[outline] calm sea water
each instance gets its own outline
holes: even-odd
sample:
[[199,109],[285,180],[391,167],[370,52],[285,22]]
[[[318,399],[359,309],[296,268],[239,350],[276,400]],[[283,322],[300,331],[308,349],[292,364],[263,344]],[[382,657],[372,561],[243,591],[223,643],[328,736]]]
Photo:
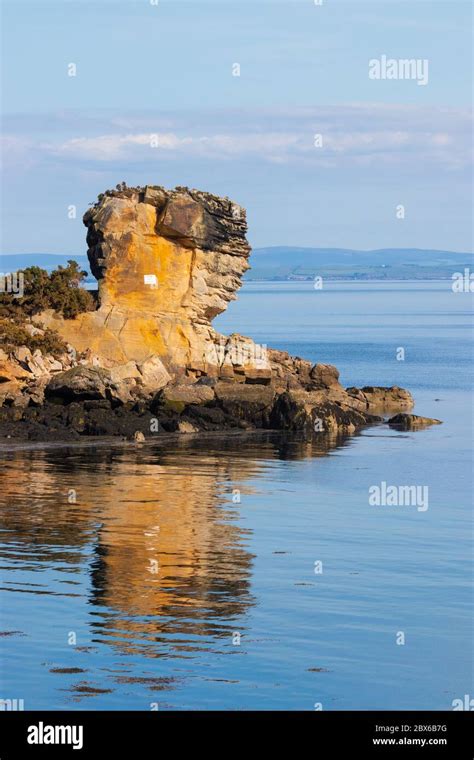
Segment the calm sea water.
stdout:
[[[331,450],[270,435],[188,441],[133,447],[116,445],[2,450],[0,502],[1,549],[0,699],[23,699],[25,709],[314,709],[450,709],[453,699],[472,693],[471,541],[472,435],[472,295],[451,293],[450,283],[327,283],[322,291],[313,291],[311,283],[246,285],[239,298],[215,324],[224,332],[238,332],[313,360],[337,364],[344,385],[400,384],[416,395],[416,412],[442,419],[444,424],[411,434],[376,426],[338,442]],[[368,488],[381,483],[428,486],[429,508],[369,506]],[[405,361],[396,358],[398,348],[405,348]]]

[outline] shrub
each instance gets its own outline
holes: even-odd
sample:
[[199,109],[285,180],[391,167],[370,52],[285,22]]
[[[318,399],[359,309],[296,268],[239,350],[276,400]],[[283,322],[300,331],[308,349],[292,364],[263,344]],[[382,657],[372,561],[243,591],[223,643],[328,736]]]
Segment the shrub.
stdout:
[[23,271],[24,279],[24,296],[16,299],[11,293],[0,293],[0,317],[13,317],[17,323],[20,316],[28,317],[47,309],[53,309],[67,319],[72,318],[83,312],[93,310],[96,304],[90,292],[81,287],[82,280],[87,276],[87,272],[80,270],[78,263],[70,259],[66,267],[59,266],[50,273],[36,266],[29,267]]
[[32,335],[21,325],[10,319],[0,318],[0,347],[7,352],[13,351],[16,347],[24,345],[33,352],[37,349],[41,350],[43,354],[50,354],[54,356],[59,356],[67,350],[66,344],[56,332],[48,328],[44,330],[44,334]]

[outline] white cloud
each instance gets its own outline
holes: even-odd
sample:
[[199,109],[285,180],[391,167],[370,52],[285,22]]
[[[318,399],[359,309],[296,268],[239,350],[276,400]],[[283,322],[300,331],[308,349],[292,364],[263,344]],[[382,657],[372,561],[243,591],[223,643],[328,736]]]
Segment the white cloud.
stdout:
[[[153,114],[131,114],[121,119],[115,114],[104,115],[99,119],[82,119],[77,122],[83,130],[81,137],[74,133],[74,116],[65,114],[57,115],[62,130],[54,130],[54,114],[50,118],[48,130],[40,132],[36,141],[30,118],[28,134],[23,133],[21,121],[17,122],[18,136],[6,136],[7,151],[10,162],[41,159],[101,166],[117,162],[134,164],[154,160],[193,159],[232,160],[249,159],[267,162],[312,164],[324,167],[403,165],[432,165],[449,169],[460,169],[470,164],[470,114],[462,109],[359,104],[354,105],[284,110],[225,111],[191,114],[162,115],[155,117],[156,131]],[[315,147],[314,134],[322,134],[322,147]],[[53,140],[48,136],[59,132],[60,136]]]
[[261,133],[242,135],[235,133],[193,136],[183,136],[170,132],[125,134],[110,134],[93,137],[74,138],[56,146],[49,146],[49,151],[58,155],[102,161],[109,161],[119,159],[134,159],[152,150],[210,157],[235,157],[243,155],[257,153],[263,156],[274,155],[298,146],[299,139],[297,135],[285,134],[267,134]]

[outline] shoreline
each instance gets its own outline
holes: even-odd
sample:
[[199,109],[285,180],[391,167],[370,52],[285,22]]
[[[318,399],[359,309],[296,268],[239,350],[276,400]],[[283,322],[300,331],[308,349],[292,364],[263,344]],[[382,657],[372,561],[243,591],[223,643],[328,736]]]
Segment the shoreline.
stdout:
[[221,439],[224,437],[228,439],[233,438],[266,436],[271,435],[278,437],[285,435],[286,431],[270,429],[256,429],[250,430],[199,431],[190,433],[168,432],[161,433],[155,438],[148,438],[143,441],[137,441],[118,436],[85,436],[81,439],[69,440],[65,439],[54,441],[47,440],[39,441],[30,441],[26,439],[13,443],[11,439],[6,442],[0,440],[0,453],[13,450],[22,450],[60,448],[72,448],[104,446],[123,447],[132,447],[137,448],[161,443],[165,444],[171,441],[188,441]]
[[[140,448],[146,446],[166,445],[170,443],[192,443],[204,441],[213,442],[247,439],[278,439],[314,445],[329,449],[334,448],[338,442],[360,435],[362,431],[374,428],[388,426],[390,430],[398,429],[400,433],[412,432],[414,428],[399,427],[396,423],[389,424],[394,411],[389,414],[379,409],[380,415],[386,414],[366,423],[359,425],[352,431],[342,430],[315,433],[308,435],[303,431],[285,429],[265,428],[242,429],[230,428],[218,430],[198,430],[191,432],[163,431],[154,437],[147,437],[143,440],[135,440],[129,437],[117,435],[82,436],[78,439],[36,440],[4,438],[0,440],[0,455],[10,451],[36,450],[66,448],[93,448],[99,446]],[[430,418],[418,417],[421,420],[433,422]],[[417,417],[409,413],[406,417]]]

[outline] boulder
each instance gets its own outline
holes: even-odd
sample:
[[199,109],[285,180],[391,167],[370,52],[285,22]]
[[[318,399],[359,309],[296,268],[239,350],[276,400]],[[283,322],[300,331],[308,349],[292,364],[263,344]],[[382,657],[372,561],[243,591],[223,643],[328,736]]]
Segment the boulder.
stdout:
[[163,405],[168,405],[183,404],[183,407],[189,404],[193,405],[206,403],[214,400],[215,396],[215,392],[213,388],[207,385],[201,384],[178,384],[176,385],[169,385],[161,392],[160,400]]
[[133,379],[142,378],[142,374],[133,360],[124,364],[118,365],[113,367],[109,370],[111,379],[113,383],[117,384],[125,380],[135,378]]
[[199,432],[199,428],[191,423],[187,421],[179,421],[177,427],[177,431],[181,433],[194,433]]
[[435,424],[443,424],[439,419],[425,417],[412,414],[401,413],[394,416],[388,420],[388,424],[402,430],[414,430]]
[[105,400],[108,396],[107,392],[112,384],[111,376],[109,371],[103,368],[78,365],[78,366],[54,376],[49,382],[45,390],[46,397],[64,400],[65,402],[84,400]]
[[309,437],[320,434],[327,435],[332,435],[336,433],[352,433],[359,427],[381,421],[381,418],[349,408],[343,409],[339,404],[329,401],[317,393],[294,391],[290,390],[280,395],[277,399],[271,413],[270,422],[273,427],[294,432],[300,432]]
[[314,384],[313,388],[318,388],[327,389],[335,386],[340,387],[339,378],[339,372],[335,366],[327,364],[315,364],[310,371],[310,377]]
[[167,385],[170,381],[171,377],[158,356],[150,357],[144,362],[138,365],[140,383],[145,391],[153,392],[155,393],[159,390]]
[[275,396],[275,391],[272,386],[257,384],[228,383],[220,381],[215,384],[214,389],[216,397],[215,403],[228,415],[237,420],[245,420],[257,427],[269,427],[270,414]]
[[408,391],[397,386],[384,387],[378,386],[366,386],[361,389],[355,388],[347,388],[346,390],[348,395],[353,397],[365,403],[367,411],[381,411],[385,409],[409,409],[415,404],[412,396]]

